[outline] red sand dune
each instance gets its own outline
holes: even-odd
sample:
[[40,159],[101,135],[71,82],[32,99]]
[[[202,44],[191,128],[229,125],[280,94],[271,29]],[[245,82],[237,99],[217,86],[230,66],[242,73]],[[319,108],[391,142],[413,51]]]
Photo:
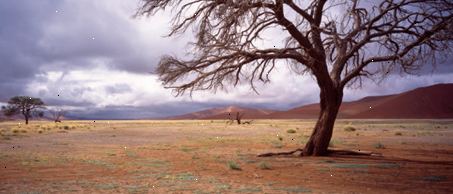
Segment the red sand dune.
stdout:
[[[366,97],[356,101],[348,102],[343,102],[339,114],[338,118],[351,118],[364,119],[368,118],[377,119],[434,119],[453,118],[453,84],[439,84],[420,88],[398,94],[385,96],[374,96]],[[310,104],[284,111],[277,111],[236,107],[232,106],[223,108],[215,108],[174,117],[170,119],[228,119],[228,113],[231,113],[234,119],[236,112],[245,113],[244,118],[247,119],[298,119],[317,118],[319,111],[319,104]]]

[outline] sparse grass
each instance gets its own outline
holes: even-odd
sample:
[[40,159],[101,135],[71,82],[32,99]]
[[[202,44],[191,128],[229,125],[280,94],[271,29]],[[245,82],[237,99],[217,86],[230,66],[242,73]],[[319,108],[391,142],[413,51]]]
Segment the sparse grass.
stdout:
[[184,152],[190,152],[198,149],[196,148],[192,148],[183,146],[180,150]]
[[145,167],[156,168],[165,168],[169,166],[170,165],[168,161],[163,160],[151,159],[139,159],[138,161],[131,163],[135,166]]
[[348,168],[346,169],[353,168],[367,168],[370,166],[367,164],[360,164],[344,163],[336,163],[338,164],[333,164],[333,166],[331,167],[338,168]]
[[332,148],[336,146],[334,144],[332,140],[331,142],[330,140],[329,145],[328,147],[332,147]]
[[422,177],[422,180],[432,182],[440,182],[445,181],[447,180],[447,176],[445,176],[441,175],[441,176],[432,175],[430,176],[426,176]]
[[177,180],[190,181],[198,180],[198,178],[196,176],[189,172],[184,172],[186,173],[180,173],[175,175],[175,177]]
[[137,155],[134,151],[127,149],[125,149],[125,153],[127,157],[133,158],[137,157]]
[[336,139],[332,139],[329,143],[329,147],[336,147],[334,146],[342,144],[345,142],[342,140]]
[[352,126],[346,126],[344,129],[344,131],[348,132],[352,132],[356,131],[356,128]]
[[260,187],[244,187],[244,186],[240,188],[235,191],[237,193],[262,193],[262,188]]
[[115,183],[100,183],[96,185],[96,188],[102,190],[111,190],[119,188],[119,185]]
[[242,170],[240,166],[234,161],[229,161],[228,160],[227,165],[230,170],[235,170],[240,171]]
[[282,149],[284,145],[283,144],[281,141],[274,141],[270,144],[272,144],[272,147],[280,149],[281,147]]
[[385,149],[386,148],[385,145],[380,142],[379,142],[375,144],[374,143],[374,148],[379,149]]
[[149,189],[149,184],[144,184],[146,185],[129,185],[125,186],[125,187],[129,193],[148,193]]
[[105,168],[112,169],[114,168],[114,165],[110,163],[100,160],[91,159],[87,159],[85,160],[81,160],[84,162],[88,164],[90,164],[103,167]]
[[264,170],[268,170],[272,169],[270,165],[271,164],[269,164],[266,162],[262,162],[258,163],[258,168]]
[[285,191],[287,193],[310,193],[311,191],[312,190],[299,186],[295,186],[297,187],[286,187],[273,189],[276,190]]
[[285,132],[290,133],[296,133],[296,130],[293,129],[289,129]]
[[231,185],[227,184],[217,184],[216,187],[217,190],[222,190],[220,191],[227,190],[231,189]]
[[376,165],[377,168],[386,169],[400,168],[400,165],[396,163],[380,163]]

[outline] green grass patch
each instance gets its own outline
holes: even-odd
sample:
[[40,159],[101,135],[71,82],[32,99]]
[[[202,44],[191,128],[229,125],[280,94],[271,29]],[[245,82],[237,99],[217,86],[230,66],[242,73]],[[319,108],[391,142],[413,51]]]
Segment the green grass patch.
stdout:
[[263,191],[261,187],[242,187],[240,188],[235,190],[235,192],[240,193],[261,193]]
[[386,148],[385,145],[380,142],[379,142],[375,144],[374,143],[374,148],[379,149],[385,149]]
[[175,175],[175,177],[177,180],[190,181],[194,181],[199,179],[196,176],[189,172],[185,172],[187,173],[180,173]]
[[234,161],[228,161],[227,163],[227,167],[231,170],[236,170],[240,171],[242,170],[239,164],[238,164]]
[[290,187],[276,188],[273,190],[285,191],[287,193],[308,193],[313,192],[310,189],[299,186],[294,186],[296,187]]
[[340,163],[338,164],[333,164],[332,167],[337,168],[351,169],[355,169],[360,168],[360,169],[367,168],[370,166],[367,164],[360,164],[344,163]]
[[335,147],[337,145],[345,143],[343,142],[345,141],[334,139],[332,139],[329,143],[329,147]]
[[264,170],[268,170],[272,169],[270,164],[269,164],[266,162],[262,162],[258,163],[257,167],[260,169]]
[[231,189],[231,185],[222,183],[218,183],[220,184],[216,184],[215,189],[218,190],[222,191]]

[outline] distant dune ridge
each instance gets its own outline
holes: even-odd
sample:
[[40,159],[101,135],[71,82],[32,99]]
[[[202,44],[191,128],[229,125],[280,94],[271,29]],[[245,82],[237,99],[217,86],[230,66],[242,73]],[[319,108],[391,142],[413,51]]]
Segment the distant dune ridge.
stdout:
[[[420,88],[398,94],[383,96],[371,96],[360,99],[356,101],[348,102],[343,102],[340,108],[338,118],[359,119],[438,119],[453,118],[453,84],[439,84]],[[221,108],[215,108],[172,117],[168,119],[229,119],[229,112],[234,120],[236,112],[244,113],[244,119],[312,119],[318,117],[319,109],[319,103],[297,107],[286,111],[277,111],[262,109],[258,109],[234,106],[230,106]]]
[[233,120],[236,116],[237,112],[244,114],[243,119],[257,119],[264,118],[269,115],[275,111],[263,109],[258,109],[241,107],[237,106],[227,106],[229,107],[214,108],[196,112],[186,114],[172,117],[168,118],[171,119],[227,119],[231,117]]

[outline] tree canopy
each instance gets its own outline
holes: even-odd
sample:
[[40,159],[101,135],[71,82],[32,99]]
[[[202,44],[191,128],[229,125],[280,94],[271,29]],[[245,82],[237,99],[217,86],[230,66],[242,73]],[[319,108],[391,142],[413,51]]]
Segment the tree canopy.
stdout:
[[[248,80],[253,87],[254,81],[269,82],[269,74],[274,68],[277,60],[284,60],[292,64],[293,69],[300,73],[309,72],[319,81],[326,78],[342,87],[352,81],[378,74],[385,75],[396,69],[406,72],[412,72],[428,62],[434,64],[436,55],[451,48],[452,16],[453,3],[448,0],[386,0],[370,2],[362,2],[358,0],[329,1],[325,0],[316,0],[308,2],[292,0],[202,0],[181,1],[177,0],[144,0],[138,15],[151,15],[158,11],[170,8],[175,12],[169,37],[192,29],[195,34],[195,41],[190,45],[194,47],[189,60],[183,60],[175,56],[163,56],[156,70],[164,84],[180,93],[189,90],[217,89],[224,86],[225,81],[231,81],[237,85],[242,78]],[[267,29],[282,29],[283,33],[277,39],[285,38],[284,46],[267,48],[258,44]]]
[[27,96],[15,96],[10,99],[7,106],[2,106],[2,110],[6,117],[7,116],[12,116],[18,114],[22,114],[26,120],[26,124],[28,124],[28,120],[33,117],[35,116],[42,117],[44,113],[40,110],[45,108],[45,105],[43,101],[39,98],[35,98]]

